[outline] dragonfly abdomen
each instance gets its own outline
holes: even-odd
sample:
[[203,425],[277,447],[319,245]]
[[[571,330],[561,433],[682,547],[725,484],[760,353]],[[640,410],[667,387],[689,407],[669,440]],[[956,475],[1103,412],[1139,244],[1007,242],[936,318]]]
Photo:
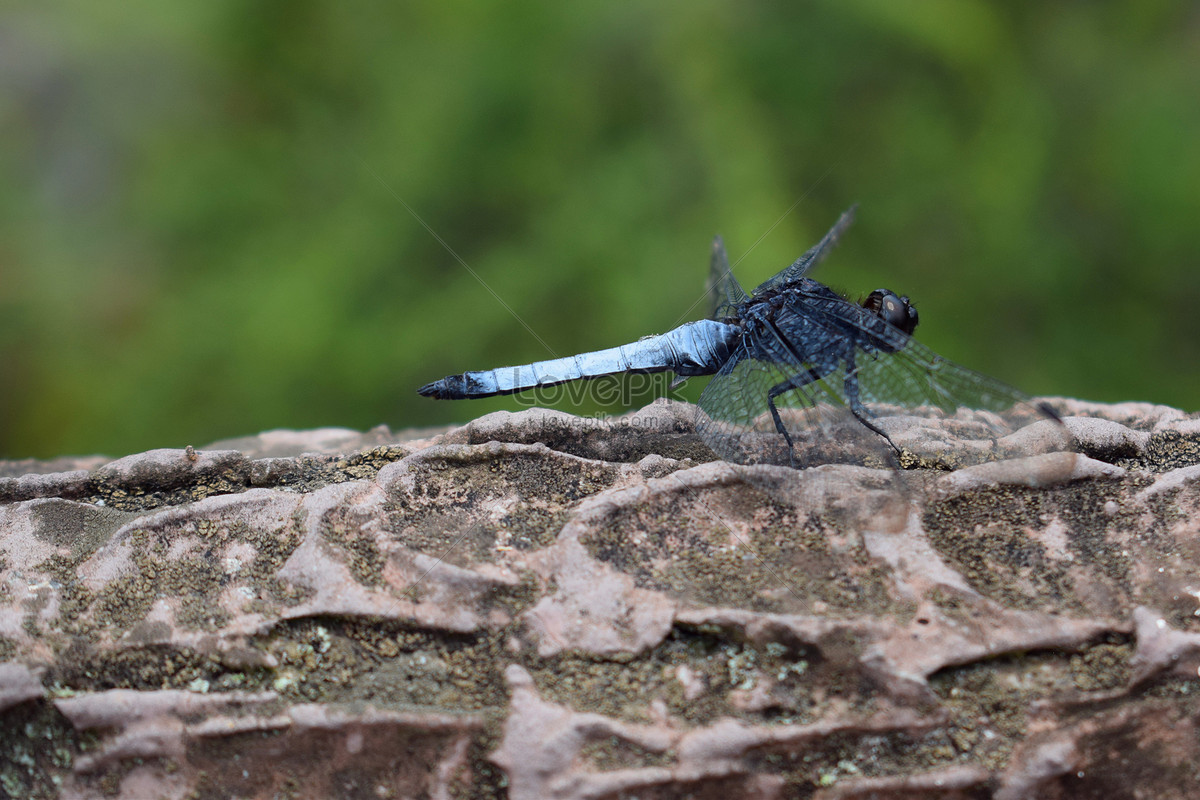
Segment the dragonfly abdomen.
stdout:
[[551,386],[569,381],[623,373],[649,373],[671,371],[685,377],[715,373],[729,355],[739,333],[738,327],[710,320],[702,320],[683,325],[665,334],[647,337],[635,342],[603,350],[523,365],[452,375],[421,387],[418,394],[439,399],[477,398],[514,393],[529,388]]

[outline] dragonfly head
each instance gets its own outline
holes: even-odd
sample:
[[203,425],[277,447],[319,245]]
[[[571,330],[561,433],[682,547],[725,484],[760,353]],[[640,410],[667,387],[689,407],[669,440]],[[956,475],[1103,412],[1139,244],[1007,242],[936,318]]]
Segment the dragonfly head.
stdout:
[[885,289],[879,289],[872,292],[861,304],[864,308],[907,334],[912,334],[918,323],[918,312],[907,296],[898,296],[892,291]]

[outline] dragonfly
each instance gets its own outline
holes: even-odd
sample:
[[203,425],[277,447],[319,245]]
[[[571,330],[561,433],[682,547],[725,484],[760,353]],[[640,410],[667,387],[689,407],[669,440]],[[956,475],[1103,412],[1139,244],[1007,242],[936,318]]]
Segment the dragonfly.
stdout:
[[[894,468],[927,466],[946,469],[1020,454],[1034,440],[1045,450],[1070,448],[1069,433],[1054,409],[995,379],[950,362],[912,338],[919,318],[913,301],[888,289],[876,289],[857,302],[808,276],[828,255],[855,218],[852,206],[814,247],[748,294],[734,276],[721,237],[713,241],[708,287],[710,316],[618,347],[522,365],[451,375],[419,388],[420,395],[440,399],[482,398],[619,373],[674,372],[677,382],[700,376],[712,376],[697,402],[696,430],[719,457],[739,464],[773,464],[802,468],[835,462]],[[1020,435],[1023,427],[1038,425],[1037,434]]]

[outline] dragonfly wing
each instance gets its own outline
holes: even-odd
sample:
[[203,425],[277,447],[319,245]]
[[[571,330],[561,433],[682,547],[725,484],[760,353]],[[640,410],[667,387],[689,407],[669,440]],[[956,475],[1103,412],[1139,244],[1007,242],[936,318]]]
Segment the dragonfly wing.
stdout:
[[852,359],[844,359],[825,379],[848,404],[862,403],[857,409],[910,457],[932,466],[955,467],[1038,452],[1069,450],[1073,447],[1071,436],[1053,410],[1001,381],[951,362],[859,306],[849,303],[825,304],[809,309],[806,318],[856,333]]
[[841,237],[854,221],[857,204],[845,211],[820,241],[789,266],[756,288],[752,294],[758,295],[775,288],[796,282],[808,273],[830,253]]
[[860,424],[828,386],[819,381],[782,394],[775,400],[776,410],[793,443],[791,448],[777,429],[767,401],[769,391],[795,377],[798,372],[779,364],[750,359],[732,360],[713,378],[700,397],[698,429],[706,444],[723,459],[737,463],[790,465],[802,468],[831,463],[848,463],[879,467],[894,467],[898,465],[895,453],[886,441]]
[[[791,464],[801,467],[827,463],[852,463],[875,467],[906,465],[950,468],[1019,455],[1072,448],[1069,432],[1053,412],[1006,384],[950,362],[858,306],[844,301],[815,303],[782,313],[753,357],[734,358],[724,365],[700,397],[698,429],[711,448],[725,459],[741,463]],[[779,420],[795,445],[790,449],[777,427],[768,400],[772,392]],[[784,341],[788,331],[802,330],[796,341]]]
[[710,319],[718,320],[734,316],[736,308],[748,299],[746,292],[734,276],[722,238],[718,235],[713,241],[707,290],[710,300]]
[[1028,396],[998,380],[948,361],[920,343],[910,340],[904,348],[892,353],[858,352],[851,378],[874,423],[888,434],[898,446],[932,465],[953,468],[1020,455],[1074,449],[1068,429],[1048,406],[1034,403]]
[[[794,350],[779,340],[768,343],[759,354],[771,352],[771,358],[742,357],[745,351],[730,358],[713,378],[700,396],[697,429],[711,449],[726,460],[746,464],[772,464],[805,467],[831,463],[847,463],[878,467],[898,467],[896,452],[886,440],[856,420],[838,384],[829,379],[836,371],[837,357],[830,352],[815,352],[812,359],[801,358]],[[780,433],[780,425],[787,431],[787,437]]]

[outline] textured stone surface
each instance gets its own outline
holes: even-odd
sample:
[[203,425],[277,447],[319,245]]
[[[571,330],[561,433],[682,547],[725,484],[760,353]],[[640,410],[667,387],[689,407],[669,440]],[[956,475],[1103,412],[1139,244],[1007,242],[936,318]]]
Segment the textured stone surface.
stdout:
[[451,430],[274,432],[194,450],[157,450],[124,458],[0,464],[0,795],[47,797],[196,797],[827,798],[1193,798],[1200,755],[1200,419],[1148,404],[1100,405],[1058,400],[1079,451],[1036,454],[947,472],[828,466],[802,471],[716,462],[691,431],[691,407],[661,402],[619,420],[586,420],[547,410],[494,414]]

